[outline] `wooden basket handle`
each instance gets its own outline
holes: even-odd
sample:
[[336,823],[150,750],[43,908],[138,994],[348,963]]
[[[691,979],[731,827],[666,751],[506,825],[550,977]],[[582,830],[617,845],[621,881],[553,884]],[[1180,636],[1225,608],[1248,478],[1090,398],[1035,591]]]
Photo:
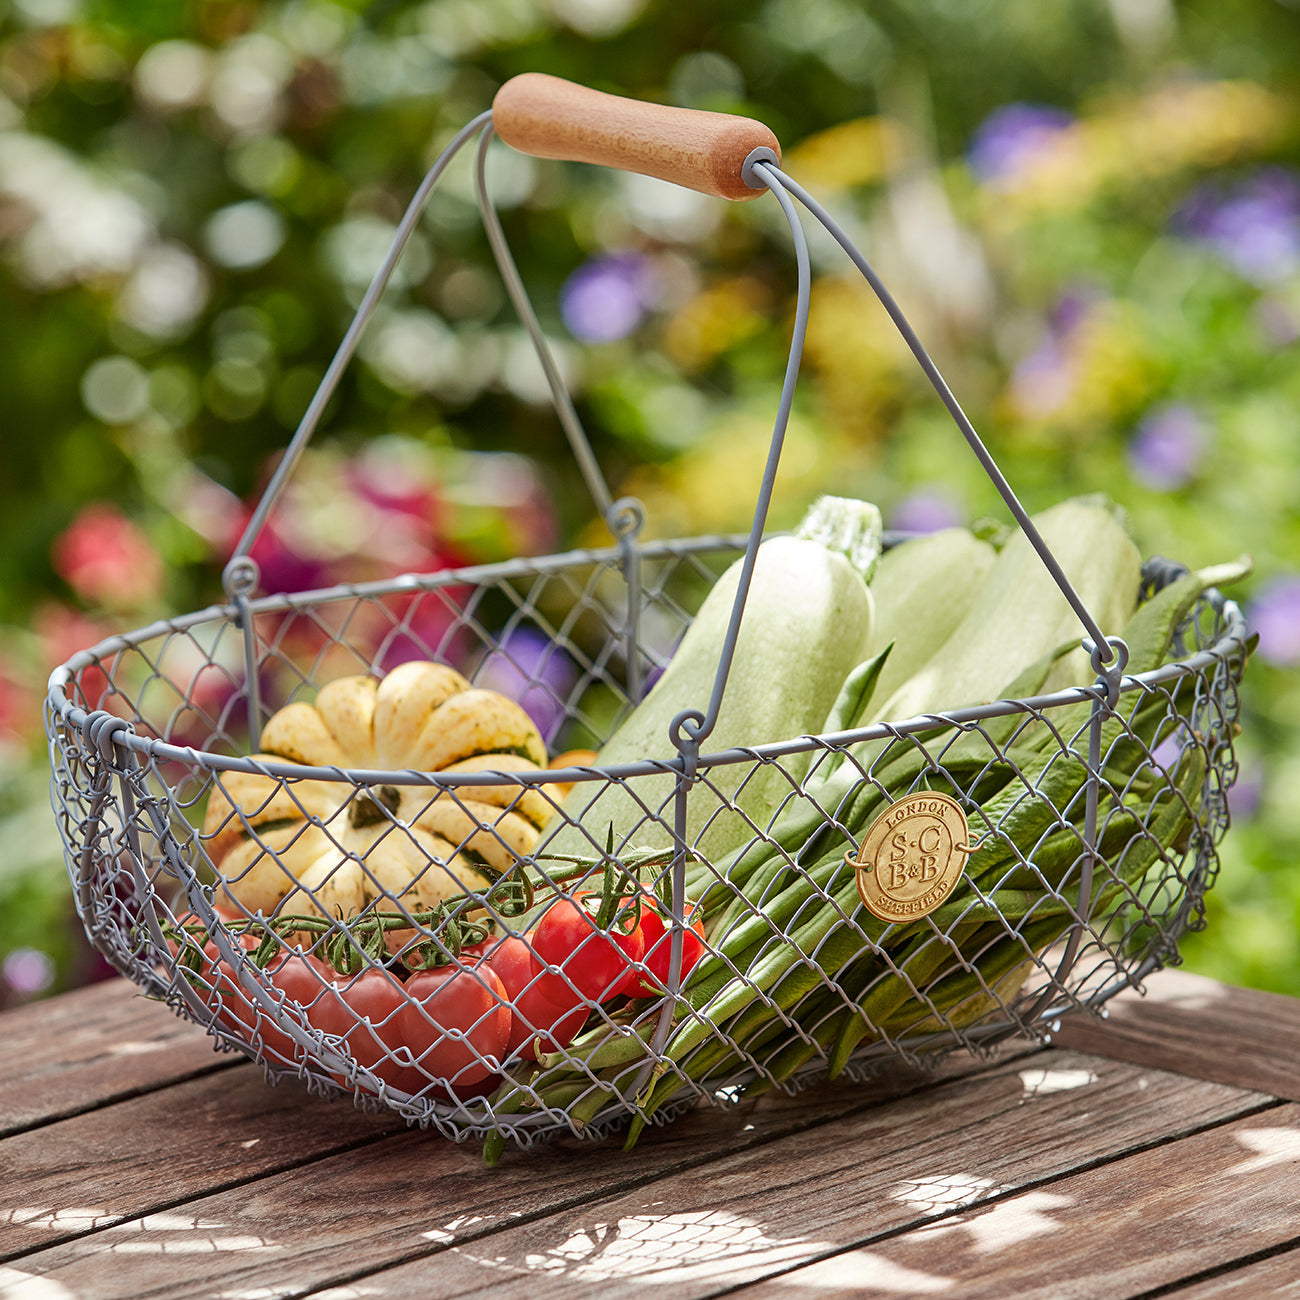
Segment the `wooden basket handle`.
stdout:
[[770,129],[756,120],[734,115],[653,104],[608,94],[542,73],[525,73],[508,80],[498,91],[493,102],[493,123],[499,137],[517,150],[537,157],[593,163],[651,176],[717,197],[743,201],[761,196],[767,188],[750,188],[742,176],[743,165],[756,148],[769,148],[780,162],[780,146]]

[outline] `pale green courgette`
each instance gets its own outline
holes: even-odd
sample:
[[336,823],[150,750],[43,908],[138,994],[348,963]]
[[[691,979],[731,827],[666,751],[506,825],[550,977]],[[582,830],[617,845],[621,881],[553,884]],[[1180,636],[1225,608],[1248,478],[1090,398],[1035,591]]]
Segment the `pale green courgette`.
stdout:
[[[1085,629],[1023,532],[1018,529],[1007,541],[983,581],[977,600],[932,657],[887,695],[879,691],[862,725],[879,720],[895,721],[992,701],[1010,679],[1072,636],[1081,640]],[[1141,557],[1124,524],[1120,509],[1103,497],[1071,498],[1033,517],[1034,525],[1102,630],[1111,635],[1124,627],[1135,608],[1140,584]],[[1090,682],[1096,677],[1081,649],[1063,658],[1053,667],[1042,689],[1046,692]]]
[[875,686],[875,700],[885,701],[934,656],[980,598],[983,584],[998,555],[995,547],[963,527],[953,527],[897,544],[883,553],[870,582],[874,605],[873,633],[861,656],[865,661],[892,644],[891,652]]
[[[795,535],[769,538],[759,548],[735,651],[716,725],[701,747],[704,754],[818,734],[870,634],[873,604],[867,581],[880,553],[880,511],[868,503],[825,497],[815,505]],[[599,752],[600,766],[678,757],[668,730],[679,711],[708,707],[741,573],[737,560],[711,590],[659,681]],[[589,857],[604,848],[612,827],[614,849],[670,846],[676,776],[667,772],[632,779],[626,786],[601,782],[578,783],[544,834],[538,855]],[[707,768],[688,798],[687,843],[712,861],[745,843],[770,822],[791,789],[790,779],[774,766],[742,763]],[[797,781],[808,768],[809,754],[784,759],[782,769]],[[726,807],[733,799],[744,814]]]

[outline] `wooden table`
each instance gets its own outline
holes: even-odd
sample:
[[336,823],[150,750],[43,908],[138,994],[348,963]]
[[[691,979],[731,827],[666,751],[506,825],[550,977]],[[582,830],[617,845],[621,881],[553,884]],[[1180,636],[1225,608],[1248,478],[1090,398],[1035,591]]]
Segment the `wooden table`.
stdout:
[[1011,1044],[994,1063],[952,1059],[937,1075],[892,1077],[867,1086],[829,1085],[728,1110],[701,1110],[645,1135],[636,1149],[564,1140],[484,1166],[477,1150],[284,1084],[272,1089],[250,1062],[213,1052],[205,1035],[116,981],[0,1015],[0,1295],[9,1300],[168,1296],[232,1300],[490,1297],[529,1300],[587,1295],[803,1300],[838,1296],[1083,1297],[1300,1298],[1300,1002],[1169,971],[1151,979],[1147,996],[1112,1001],[1110,1022],[1068,1021],[1051,1048]]

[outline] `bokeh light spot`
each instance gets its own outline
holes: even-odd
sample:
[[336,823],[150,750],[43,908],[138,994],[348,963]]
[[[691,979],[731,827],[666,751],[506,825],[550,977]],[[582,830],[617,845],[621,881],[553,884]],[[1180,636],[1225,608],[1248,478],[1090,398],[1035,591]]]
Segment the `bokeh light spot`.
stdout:
[[149,407],[149,383],[147,374],[137,362],[126,356],[114,356],[101,359],[93,363],[84,374],[81,381],[81,396],[86,409],[99,420],[109,424],[124,424],[139,418]]
[[209,254],[220,264],[235,270],[251,269],[264,265],[279,251],[287,235],[285,220],[274,208],[257,200],[247,200],[221,209],[214,213],[205,227],[204,238]]

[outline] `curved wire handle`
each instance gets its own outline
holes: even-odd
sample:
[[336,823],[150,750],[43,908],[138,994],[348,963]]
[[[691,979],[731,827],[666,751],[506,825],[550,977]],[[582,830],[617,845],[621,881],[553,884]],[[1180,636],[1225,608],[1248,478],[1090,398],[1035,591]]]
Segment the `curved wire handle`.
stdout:
[[[614,501],[528,296],[486,188],[486,153],[495,134],[492,110],[486,110],[459,131],[431,167],[413,197],[335,355],[225,567],[222,580],[244,623],[250,742],[256,746],[260,720],[256,657],[249,601],[260,577],[250,552],[329,403],[430,196],[449,163],[472,137],[480,135],[476,165],[476,192],[486,234],[505,287],[541,363],[557,413],[592,498],[615,538],[628,550],[644,520],[641,504],[629,498]],[[879,298],[988,475],[1084,627],[1101,664],[1114,663],[1114,651],[975,430],[901,310],[863,254],[823,207],[780,168],[771,148],[754,148],[741,169],[744,182],[751,189],[769,188],[782,207],[795,246],[798,282],[796,316],[776,419],[743,561],[741,574],[710,698],[705,709],[685,708],[673,719],[669,735],[692,776],[701,745],[716,725],[767,516],[801,362],[808,317],[811,278],[806,240],[790,195],[794,195],[840,244]],[[638,654],[627,657],[634,680],[639,674]],[[633,636],[638,601],[628,604]]]
[[[811,275],[806,239],[791,196],[797,198],[842,247],[880,300],[985,471],[1086,631],[1086,645],[1095,665],[1113,687],[1123,666],[1115,644],[1107,637],[1055,557],[896,302],[861,251],[821,205],[780,168],[774,151],[759,146],[745,159],[741,176],[751,189],[768,188],[783,208],[795,249],[797,273],[796,311],[783,385],[738,584],[709,700],[704,709],[686,707],[670,723],[670,739],[682,758],[687,779],[693,779],[701,745],[716,726],[765,526],[801,363],[809,313]],[[488,199],[485,181],[486,153],[495,131],[490,123],[480,139],[477,169],[479,206],[491,248],[508,292],[543,367],[558,414],[593,497],[616,538],[628,540],[640,527],[640,503],[627,498],[612,502],[569,394],[545,339],[504,236],[497,212]]]
[[[1122,674],[1128,660],[1128,648],[1121,639],[1107,637],[1062,569],[898,305],[865,256],[830,215],[812,196],[782,171],[774,159],[750,157],[744,171],[765,183],[780,201],[795,234],[800,271],[799,304],[806,312],[804,275],[807,253],[789,195],[793,193],[835,240],[854,263],[892,319],[971,448],[1058,587],[1082,623],[1086,633],[1083,644],[1098,675],[1098,694],[1090,716],[1088,769],[1079,888],[1081,911],[1048,986],[1042,991],[1024,1019],[1034,1021],[1071,971],[1081,948],[1083,931],[1091,920],[1093,874],[1098,861],[1097,832],[1101,754],[1101,729],[1104,715],[1115,706]],[[720,701],[721,687],[716,684],[709,725]],[[737,608],[729,634],[729,649],[740,617]],[[801,323],[797,316],[795,338],[802,345]],[[683,815],[679,812],[679,835],[684,829]],[[787,389],[793,381],[787,370]],[[743,602],[744,583],[737,605]]]
[[1101,652],[1101,663],[1113,662],[1114,652],[1106,635],[1092,615],[1039,532],[895,300],[861,251],[821,204],[772,162],[757,161],[751,169],[766,180],[776,179],[800,201],[836,241],[861,273],[889,315],[985,471],[1059,588],[1081,621],[1091,641]]
[[456,134],[429,169],[403,215],[380,267],[375,273],[330,364],[235,547],[222,578],[228,592],[255,588],[258,577],[256,564],[248,557],[271,511],[304,452],[357,347],[361,337],[437,182],[462,146],[491,121],[490,109],[474,118]]
[[[797,276],[796,313],[777,413],[735,595],[707,707],[682,709],[670,723],[669,736],[683,764],[675,816],[676,841],[685,844],[685,795],[695,779],[701,744],[717,725],[773,492],[801,363],[810,307],[811,273],[806,239],[792,194],[833,237],[870,285],[1032,546],[1085,628],[1087,645],[1110,704],[1125,660],[1122,643],[1112,644],[1074,588],[899,307],[862,252],[822,206],[780,168],[776,153],[768,146],[752,148],[740,169],[743,182],[750,190],[769,189],[783,210],[795,249]],[[595,504],[623,549],[629,583],[628,662],[632,698],[638,695],[639,656],[635,646],[640,584],[633,546],[644,516],[639,501],[613,499],[515,264],[486,184],[486,159],[495,131],[491,109],[464,126],[444,149],[416,191],[330,365],[235,548],[222,577],[243,625],[250,742],[256,748],[261,723],[255,639],[250,599],[260,574],[249,552],[309,442],[353,354],[428,199],[451,160],[470,139],[479,134],[475,176],[478,204],[490,247],[508,293],[542,366],[557,414]],[[1095,791],[1090,789],[1085,824],[1084,889],[1091,884],[1095,837]],[[1070,967],[1078,947],[1077,932],[1066,952],[1058,978]],[[1093,732],[1099,725],[1103,701],[1099,699]]]

